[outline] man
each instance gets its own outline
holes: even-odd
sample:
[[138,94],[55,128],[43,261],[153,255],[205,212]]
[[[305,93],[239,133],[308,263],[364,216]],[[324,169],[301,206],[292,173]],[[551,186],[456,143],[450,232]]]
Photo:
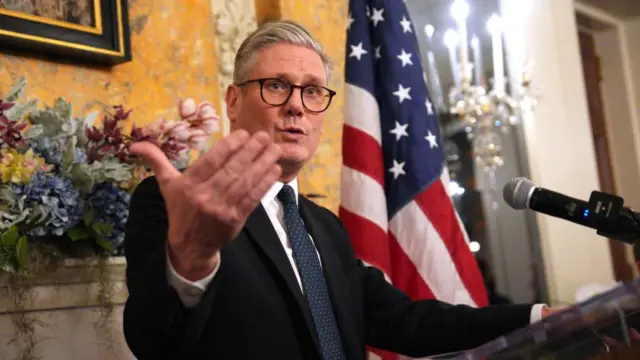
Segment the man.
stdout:
[[128,298],[124,315],[124,332],[130,348],[138,359],[284,359],[365,360],[366,345],[416,357],[475,347],[542,317],[542,306],[518,305],[477,309],[429,300],[415,302],[386,282],[380,271],[365,266],[355,257],[343,226],[333,213],[298,195],[296,176],[317,148],[321,136],[323,119],[335,93],[326,87],[331,67],[320,46],[306,30],[292,22],[284,21],[263,25],[242,43],[235,60],[234,83],[228,87],[225,103],[233,132],[183,172],[178,172],[154,145],[140,142],[130,149],[148,163],[156,175],[140,183],[132,197],[126,240]]

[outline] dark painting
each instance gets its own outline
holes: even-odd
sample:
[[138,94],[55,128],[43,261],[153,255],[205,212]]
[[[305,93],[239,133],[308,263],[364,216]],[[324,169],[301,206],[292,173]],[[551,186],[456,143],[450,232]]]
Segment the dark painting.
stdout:
[[0,0],[0,48],[9,51],[19,51],[39,56],[52,56],[62,58],[66,61],[85,61],[100,64],[117,64],[131,60],[128,17],[126,0]]
[[99,8],[93,5],[100,1],[88,0],[4,0],[0,2],[0,9],[13,12],[15,16],[21,16],[28,19],[44,21],[49,20],[72,24],[85,27],[96,28],[96,12]]

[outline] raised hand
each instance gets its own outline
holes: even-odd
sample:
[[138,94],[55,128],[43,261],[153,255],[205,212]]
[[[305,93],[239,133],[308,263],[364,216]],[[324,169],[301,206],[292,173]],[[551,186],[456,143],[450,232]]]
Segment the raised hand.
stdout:
[[279,146],[273,142],[267,133],[260,132],[250,136],[246,130],[236,130],[218,143],[183,173],[179,172],[160,149],[152,143],[140,142],[132,145],[130,151],[144,160],[154,172],[166,205],[169,225],[168,236],[168,250],[172,265],[180,275],[190,280],[196,280],[204,277],[214,269],[217,263],[220,249],[235,238],[251,213],[255,209],[266,192],[280,177],[281,169],[277,162],[281,153]]

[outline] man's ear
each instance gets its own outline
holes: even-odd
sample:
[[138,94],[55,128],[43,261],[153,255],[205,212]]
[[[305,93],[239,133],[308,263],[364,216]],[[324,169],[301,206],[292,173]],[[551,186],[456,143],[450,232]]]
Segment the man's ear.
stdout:
[[225,96],[226,108],[227,116],[230,122],[233,123],[236,121],[237,115],[239,108],[239,95],[240,89],[232,84],[227,87],[227,90]]

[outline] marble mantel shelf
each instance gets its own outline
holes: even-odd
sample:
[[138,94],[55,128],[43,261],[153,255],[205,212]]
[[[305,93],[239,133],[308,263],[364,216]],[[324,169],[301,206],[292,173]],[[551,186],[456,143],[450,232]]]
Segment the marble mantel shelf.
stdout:
[[[87,260],[81,259],[66,259],[60,267],[55,271],[38,276],[29,279],[30,294],[28,302],[23,309],[16,307],[12,294],[7,285],[0,285],[0,316],[16,312],[53,311],[95,307],[99,306],[98,295],[100,288],[98,260],[94,259]],[[115,257],[107,260],[108,273],[114,283],[113,300],[116,305],[125,304],[127,293],[125,279],[126,262],[124,257]],[[5,281],[0,280],[0,284],[6,284]]]

